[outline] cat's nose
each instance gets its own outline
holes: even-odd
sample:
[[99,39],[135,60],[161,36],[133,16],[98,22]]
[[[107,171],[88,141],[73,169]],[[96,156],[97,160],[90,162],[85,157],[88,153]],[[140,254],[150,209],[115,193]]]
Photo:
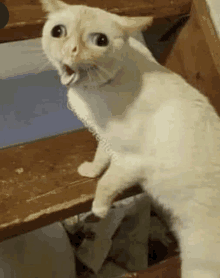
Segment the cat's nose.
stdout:
[[75,46],[72,51],[72,52],[76,52],[77,51],[77,47]]

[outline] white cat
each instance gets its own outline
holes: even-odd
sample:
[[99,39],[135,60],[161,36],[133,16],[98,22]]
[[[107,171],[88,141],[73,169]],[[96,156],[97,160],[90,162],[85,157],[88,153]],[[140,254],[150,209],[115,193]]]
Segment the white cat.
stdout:
[[67,5],[63,2],[54,0],[42,0],[44,9],[49,12],[48,19],[43,30],[43,48],[49,59],[58,70],[63,84],[68,86],[68,100],[70,109],[74,110],[78,116],[96,135],[99,141],[97,151],[93,162],[84,162],[77,170],[82,176],[97,177],[108,167],[98,183],[92,210],[96,216],[105,217],[115,196],[122,191],[138,182],[152,197],[173,214],[172,227],[180,242],[182,265],[182,278],[217,278],[220,274],[220,123],[218,115],[207,99],[181,77],[157,63],[147,48],[130,36],[133,31],[141,30],[152,22],[152,18],[128,18],[109,13],[101,9],[84,6]]

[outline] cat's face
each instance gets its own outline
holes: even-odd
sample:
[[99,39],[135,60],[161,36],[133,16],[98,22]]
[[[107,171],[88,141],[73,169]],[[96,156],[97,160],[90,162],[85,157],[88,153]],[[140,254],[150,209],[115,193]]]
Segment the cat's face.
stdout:
[[[68,5],[62,2],[54,0],[43,0],[45,5],[47,5],[47,9],[50,13],[43,29],[42,44],[45,52],[48,58],[57,69],[60,74],[62,85],[72,85],[77,82],[86,81],[92,83],[104,83],[113,78],[123,65],[124,58],[128,50],[129,27],[127,23],[123,18],[100,9],[84,6]],[[145,23],[146,26],[146,18]]]

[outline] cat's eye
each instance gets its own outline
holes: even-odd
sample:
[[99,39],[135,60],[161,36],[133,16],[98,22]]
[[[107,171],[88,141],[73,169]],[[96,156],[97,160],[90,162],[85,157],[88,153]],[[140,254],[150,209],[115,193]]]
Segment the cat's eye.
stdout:
[[58,38],[63,37],[67,35],[66,27],[63,25],[57,25],[54,27],[53,28],[51,32],[52,37]]
[[93,38],[93,42],[98,46],[103,47],[107,46],[109,43],[108,37],[104,34],[100,33],[96,34],[94,34]]

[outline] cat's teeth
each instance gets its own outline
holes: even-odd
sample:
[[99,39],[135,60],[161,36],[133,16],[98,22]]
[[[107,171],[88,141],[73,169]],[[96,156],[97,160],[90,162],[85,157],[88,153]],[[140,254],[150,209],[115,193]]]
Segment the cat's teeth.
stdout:
[[62,85],[67,86],[71,84],[69,83],[75,83],[79,78],[79,74],[75,72],[74,73],[70,75],[66,73],[63,73],[61,76],[61,81]]

